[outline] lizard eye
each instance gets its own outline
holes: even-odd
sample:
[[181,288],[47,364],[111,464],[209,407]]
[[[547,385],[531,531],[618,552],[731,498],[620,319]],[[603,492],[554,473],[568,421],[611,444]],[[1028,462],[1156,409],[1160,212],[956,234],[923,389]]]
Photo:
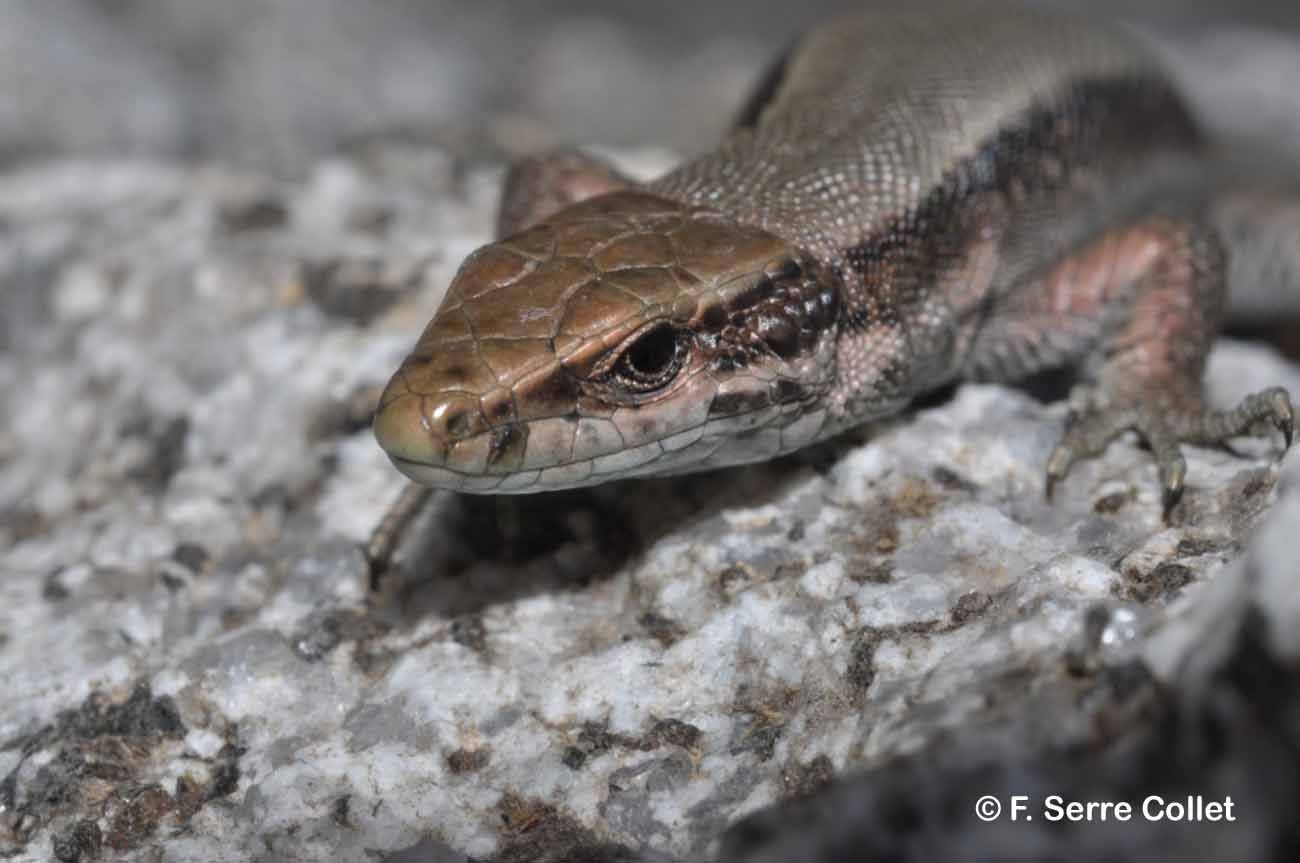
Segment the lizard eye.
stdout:
[[687,349],[686,341],[680,331],[667,322],[659,322],[631,337],[624,345],[611,371],[613,379],[620,385],[638,393],[646,393],[660,389],[672,382],[682,367]]

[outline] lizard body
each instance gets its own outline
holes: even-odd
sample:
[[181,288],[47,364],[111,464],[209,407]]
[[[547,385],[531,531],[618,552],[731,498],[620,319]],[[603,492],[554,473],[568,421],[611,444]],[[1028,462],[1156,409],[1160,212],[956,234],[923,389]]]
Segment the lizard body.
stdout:
[[1056,14],[956,3],[921,11],[851,15],[810,31],[786,56],[718,148],[642,186],[594,160],[571,154],[527,161],[510,174],[502,210],[501,239],[467,258],[430,325],[385,390],[375,422],[375,434],[398,468],[421,484],[479,493],[537,492],[641,475],[676,473],[767,459],[901,409],[916,396],[959,379],[1012,380],[1059,365],[1080,367],[1085,381],[1072,398],[1072,423],[1047,465],[1049,490],[1077,458],[1095,455],[1123,430],[1136,429],[1152,447],[1169,507],[1184,486],[1179,442],[1214,442],[1272,424],[1290,439],[1294,415],[1286,391],[1270,388],[1229,411],[1208,411],[1199,394],[1204,360],[1222,315],[1224,254],[1202,217],[1201,138],[1172,86],[1138,43],[1124,33]]

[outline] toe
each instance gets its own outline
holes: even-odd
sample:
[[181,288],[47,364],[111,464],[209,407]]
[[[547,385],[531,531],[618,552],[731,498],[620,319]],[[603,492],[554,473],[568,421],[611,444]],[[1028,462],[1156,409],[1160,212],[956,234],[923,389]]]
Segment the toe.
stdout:
[[1269,390],[1266,395],[1273,415],[1275,425],[1283,434],[1286,447],[1290,447],[1293,441],[1295,424],[1295,413],[1288,391],[1280,387]]
[[1159,462],[1159,472],[1163,495],[1163,514],[1166,519],[1182,497],[1185,485],[1185,480],[1187,469],[1185,458],[1179,453],[1173,459]]
[[1055,489],[1059,482],[1064,479],[1075,459],[1074,450],[1064,440],[1055,447],[1048,460],[1046,470],[1045,497],[1051,501]]

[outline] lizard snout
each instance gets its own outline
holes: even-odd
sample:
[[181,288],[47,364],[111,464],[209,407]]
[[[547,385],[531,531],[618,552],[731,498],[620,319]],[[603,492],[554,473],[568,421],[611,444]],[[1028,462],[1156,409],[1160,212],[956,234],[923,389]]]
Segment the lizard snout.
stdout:
[[475,440],[491,429],[482,400],[471,388],[482,385],[470,375],[468,365],[457,360],[455,351],[417,352],[409,356],[390,381],[382,396],[373,423],[374,433],[380,445],[401,470],[416,479],[409,466],[418,465],[445,468],[468,473],[480,472],[473,454]]

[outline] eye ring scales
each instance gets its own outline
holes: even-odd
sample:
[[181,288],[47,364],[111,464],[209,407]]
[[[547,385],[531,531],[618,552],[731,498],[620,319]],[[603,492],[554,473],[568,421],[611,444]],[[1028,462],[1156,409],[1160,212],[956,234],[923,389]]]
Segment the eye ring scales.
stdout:
[[602,383],[638,396],[650,395],[665,389],[675,381],[686,363],[690,347],[688,333],[667,321],[660,320],[649,324],[627,338],[611,356],[612,362],[599,376]]

